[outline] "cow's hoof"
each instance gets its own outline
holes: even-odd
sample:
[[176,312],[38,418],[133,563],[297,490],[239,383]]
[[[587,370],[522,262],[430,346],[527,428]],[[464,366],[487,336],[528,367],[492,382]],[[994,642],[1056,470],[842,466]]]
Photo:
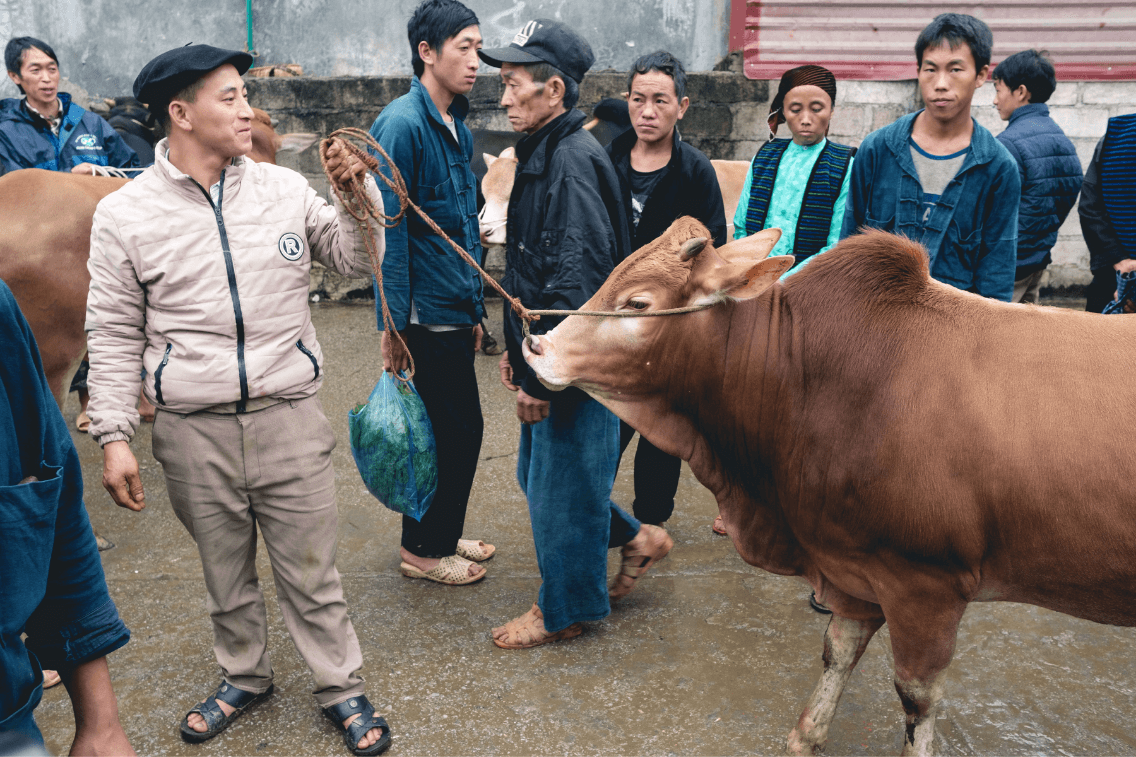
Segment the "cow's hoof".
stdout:
[[795,728],[790,734],[787,740],[786,747],[786,754],[791,755],[795,757],[817,755],[822,754],[824,745],[805,740]]

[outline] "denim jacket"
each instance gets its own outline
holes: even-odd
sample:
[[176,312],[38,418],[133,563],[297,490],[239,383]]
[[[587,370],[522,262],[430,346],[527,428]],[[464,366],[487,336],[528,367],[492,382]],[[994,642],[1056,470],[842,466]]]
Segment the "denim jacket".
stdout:
[[[470,167],[473,145],[472,134],[464,122],[469,106],[467,98],[457,95],[449,110],[457,130],[457,142],[418,77],[413,78],[410,91],[384,108],[369,131],[391,158],[403,176],[410,198],[456,243],[464,248],[479,264],[483,262],[476,203],[476,179]],[[382,265],[385,295],[397,329],[402,331],[409,323],[412,297],[420,324],[475,326],[483,316],[483,286],[479,273],[465,262],[452,247],[432,231],[414,211],[408,208],[405,220],[385,232],[386,250]],[[376,177],[387,215],[395,215],[399,210],[398,198],[380,178]],[[378,327],[384,329],[380,315]]]
[[[127,643],[129,635],[109,595],[95,540],[83,501],[83,481],[78,456],[68,428],[47,384],[33,335],[8,287],[0,280],[0,392],[0,732],[15,731],[42,742],[31,713],[42,698],[42,668],[65,670],[103,656]],[[21,484],[32,475],[38,480]]]
[[911,155],[909,139],[917,112],[903,117],[892,124],[869,134],[861,145],[852,168],[851,196],[847,204],[841,238],[848,237],[863,227],[877,228],[921,241],[928,251],[931,275],[938,281],[991,298],[1011,301],[1016,272],[1020,179],[1018,166],[1008,151],[984,128],[975,122],[969,151],[960,170],[945,189],[924,228],[920,223],[923,190]]

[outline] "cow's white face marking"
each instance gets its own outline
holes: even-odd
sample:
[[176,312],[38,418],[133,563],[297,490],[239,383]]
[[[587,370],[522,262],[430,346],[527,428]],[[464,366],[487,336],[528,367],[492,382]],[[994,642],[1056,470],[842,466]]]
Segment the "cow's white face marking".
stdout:
[[293,262],[300,259],[304,253],[305,249],[303,241],[299,235],[291,232],[287,232],[278,239],[278,250],[285,259]]

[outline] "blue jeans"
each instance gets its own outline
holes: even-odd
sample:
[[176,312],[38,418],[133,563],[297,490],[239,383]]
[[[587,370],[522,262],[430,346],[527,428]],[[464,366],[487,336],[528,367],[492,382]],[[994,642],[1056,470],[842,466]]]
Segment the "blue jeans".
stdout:
[[622,511],[610,499],[619,460],[619,421],[611,412],[579,390],[569,389],[551,399],[549,416],[538,424],[522,426],[518,457],[517,479],[528,500],[538,563],[542,579],[538,602],[547,632],[554,633],[576,622],[602,619],[610,613],[607,585],[607,548],[627,544],[640,529],[639,521]]

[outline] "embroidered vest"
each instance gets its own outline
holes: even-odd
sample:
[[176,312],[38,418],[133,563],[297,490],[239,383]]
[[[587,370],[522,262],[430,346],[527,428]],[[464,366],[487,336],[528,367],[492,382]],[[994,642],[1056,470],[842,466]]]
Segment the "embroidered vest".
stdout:
[[1110,118],[1099,162],[1102,200],[1117,236],[1129,256],[1136,256],[1136,113]]
[[[839,196],[844,178],[856,149],[828,141],[812,170],[803,198],[796,228],[793,253],[798,263],[820,251],[827,243],[834,206]],[[764,226],[781,158],[792,140],[777,139],[765,144],[754,158],[749,204],[747,209],[745,229],[748,236],[760,231]]]

